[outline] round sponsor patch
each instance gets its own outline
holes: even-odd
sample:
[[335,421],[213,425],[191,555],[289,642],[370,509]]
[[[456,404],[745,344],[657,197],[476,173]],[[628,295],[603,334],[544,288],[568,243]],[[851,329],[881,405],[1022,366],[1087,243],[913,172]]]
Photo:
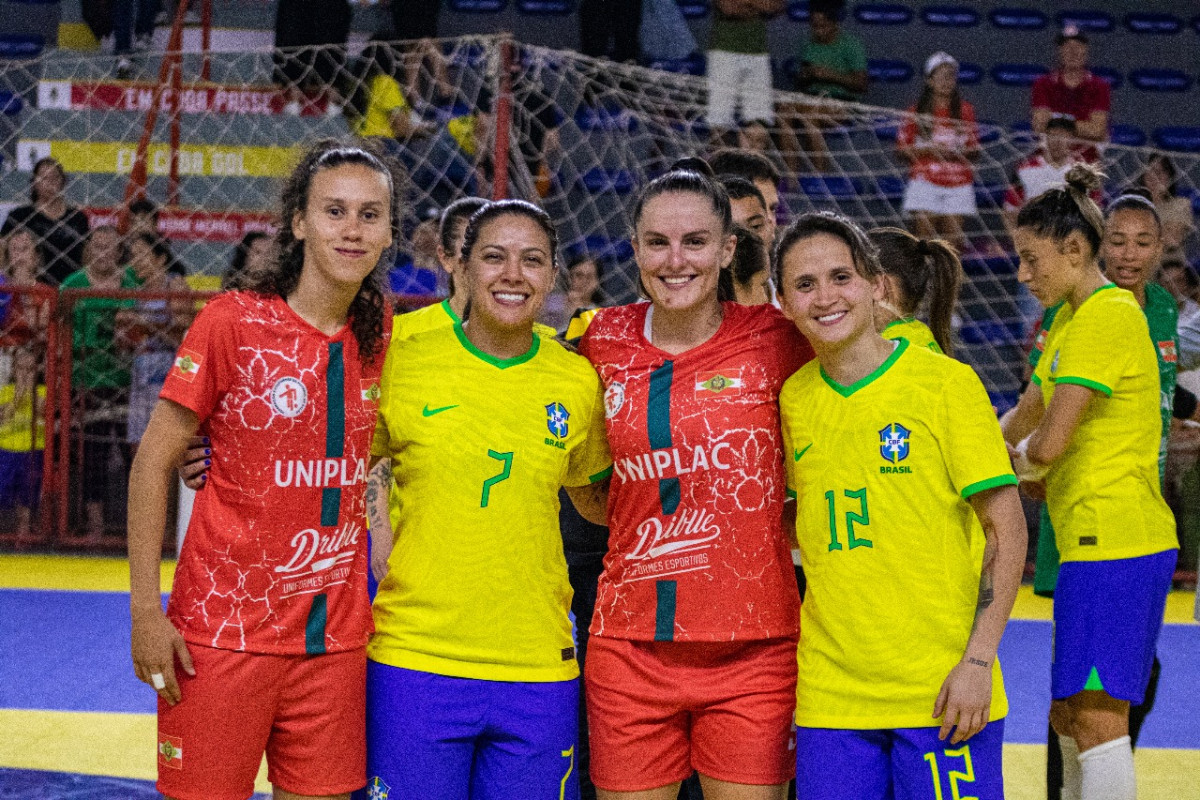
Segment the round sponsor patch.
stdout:
[[625,396],[625,388],[623,383],[614,382],[606,389],[604,397],[606,418],[610,419],[614,417],[624,404]]
[[278,380],[271,389],[271,402],[275,412],[285,417],[294,417],[301,413],[307,404],[307,390],[305,386],[299,379],[291,377],[285,377]]

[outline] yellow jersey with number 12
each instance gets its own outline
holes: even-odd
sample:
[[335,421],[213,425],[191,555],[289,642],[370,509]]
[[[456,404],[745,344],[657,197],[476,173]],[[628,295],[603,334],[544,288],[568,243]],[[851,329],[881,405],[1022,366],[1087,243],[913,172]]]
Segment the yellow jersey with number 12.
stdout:
[[[942,683],[965,652],[976,612],[985,541],[968,498],[991,488],[1016,484],[1000,429],[983,386],[969,366],[898,339],[892,355],[875,372],[849,387],[831,380],[814,360],[786,381],[780,399],[789,487],[797,496],[797,535],[808,586],[801,613],[796,725],[844,729],[883,729],[937,726],[932,711]],[[1008,713],[999,662],[993,664],[990,720]]]
[[1032,379],[1040,388],[1047,408],[1059,384],[1079,384],[1095,391],[1063,455],[1053,464],[1046,478],[1047,505],[1062,562],[1124,559],[1149,555],[1178,547],[1174,517],[1161,494],[1158,464],[1162,425],[1159,365],[1144,313],[1131,293],[1110,284],[1098,289],[1076,309],[1064,302],[1055,316]]
[[503,361],[475,349],[460,325],[435,329],[391,345],[383,369],[383,393],[371,454],[391,458],[400,513],[388,570],[373,604],[376,631],[367,649],[370,659],[394,666],[455,677],[506,681],[543,682],[569,680],[578,675],[570,617],[571,592],[558,522],[560,486],[584,486],[608,476],[611,464],[604,428],[604,407],[599,378],[587,360],[536,334],[527,354]]

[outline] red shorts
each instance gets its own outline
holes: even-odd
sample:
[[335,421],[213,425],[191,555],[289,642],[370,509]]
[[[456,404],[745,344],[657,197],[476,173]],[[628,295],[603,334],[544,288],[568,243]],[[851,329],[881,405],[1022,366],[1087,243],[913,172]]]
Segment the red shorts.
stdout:
[[591,754],[591,775],[594,785],[610,791],[643,791],[683,780],[694,770],[717,780],[740,784],[779,785],[793,778],[795,765],[793,720],[797,677],[796,640],[778,639],[743,642],[644,642],[596,636],[590,638],[585,667],[585,683]]
[[280,789],[302,795],[333,795],[357,790],[366,784],[365,729],[365,648],[324,655],[266,655],[208,648],[188,643],[197,676],[190,677],[177,667],[182,699],[175,707],[158,700],[158,791],[180,800],[243,800],[253,795],[255,779],[265,751],[270,782]]

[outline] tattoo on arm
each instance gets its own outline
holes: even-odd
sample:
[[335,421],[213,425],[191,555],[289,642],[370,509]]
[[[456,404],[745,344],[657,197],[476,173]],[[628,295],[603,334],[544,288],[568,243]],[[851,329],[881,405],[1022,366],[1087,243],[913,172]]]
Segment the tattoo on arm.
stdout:
[[383,459],[368,473],[366,492],[366,503],[369,525],[374,530],[379,528],[384,522],[388,522],[388,500],[392,477],[391,472],[390,459]]
[[980,615],[990,607],[994,600],[994,575],[998,546],[996,532],[990,522],[984,521],[985,544],[984,553],[977,600],[977,607],[972,632],[979,619]]
[[967,663],[972,665],[984,667],[989,667],[991,666],[990,662],[972,657],[967,657],[966,660]]

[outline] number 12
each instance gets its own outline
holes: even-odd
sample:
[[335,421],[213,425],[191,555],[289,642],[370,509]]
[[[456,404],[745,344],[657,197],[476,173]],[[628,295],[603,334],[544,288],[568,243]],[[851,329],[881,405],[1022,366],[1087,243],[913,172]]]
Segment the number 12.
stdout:
[[[846,511],[844,516],[850,550],[860,547],[873,548],[873,542],[869,539],[856,536],[854,527],[856,523],[864,527],[869,526],[869,513],[866,492],[866,487],[858,490],[844,490],[843,495],[848,498],[858,500],[860,505],[860,512]],[[838,551],[843,550],[843,545],[839,540],[837,527],[836,494],[832,489],[824,493],[828,506],[830,538],[829,551]]]

